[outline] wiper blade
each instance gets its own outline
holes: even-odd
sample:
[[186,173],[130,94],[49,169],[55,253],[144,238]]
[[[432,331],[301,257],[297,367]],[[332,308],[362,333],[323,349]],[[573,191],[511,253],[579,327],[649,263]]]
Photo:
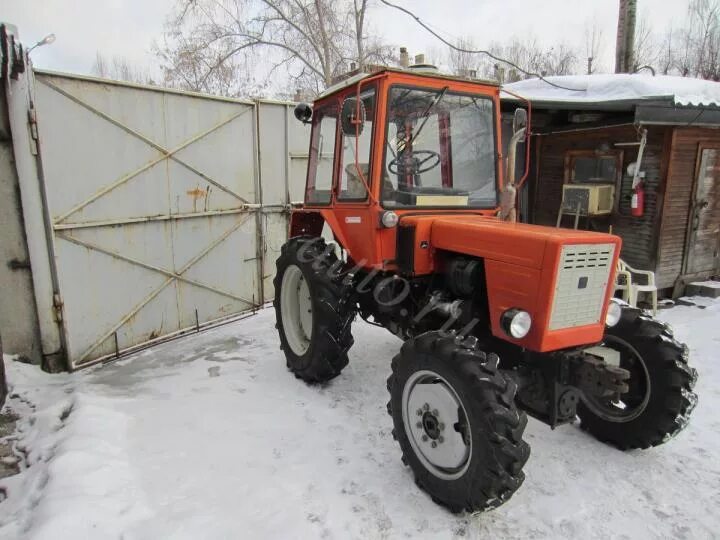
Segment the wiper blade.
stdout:
[[423,120],[421,125],[420,125],[415,133],[411,134],[410,138],[410,142],[412,142],[419,137],[431,114],[439,103],[444,97],[449,88],[450,87],[446,86],[438,93],[432,103],[427,107],[422,116]]

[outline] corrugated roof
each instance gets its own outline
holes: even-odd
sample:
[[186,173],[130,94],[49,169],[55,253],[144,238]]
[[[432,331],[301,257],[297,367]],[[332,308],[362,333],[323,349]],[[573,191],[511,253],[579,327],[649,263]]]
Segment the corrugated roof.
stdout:
[[[637,103],[645,101],[667,100],[676,106],[702,108],[720,108],[720,83],[716,82],[684,77],[642,74],[606,74],[602,75],[553,76],[545,79],[566,88],[557,88],[540,79],[529,79],[502,86],[534,102],[574,104],[582,105],[587,104]],[[514,99],[508,94],[504,94],[504,99]]]

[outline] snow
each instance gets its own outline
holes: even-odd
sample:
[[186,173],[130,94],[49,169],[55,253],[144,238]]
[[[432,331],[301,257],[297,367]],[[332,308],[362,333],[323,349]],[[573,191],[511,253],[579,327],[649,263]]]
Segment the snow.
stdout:
[[697,287],[704,287],[711,288],[715,289],[720,288],[720,281],[708,280],[700,282],[692,282],[688,284]]
[[[642,74],[599,74],[595,75],[549,76],[546,80],[566,88],[553,87],[540,79],[530,79],[508,84],[502,87],[533,101],[558,101],[574,103],[590,103],[663,98],[672,100],[674,105],[685,106],[720,106],[720,83],[684,77]],[[511,97],[507,93],[504,97]]]
[[437,506],[415,486],[409,469],[402,466],[385,407],[389,362],[401,343],[384,330],[357,322],[349,366],[338,379],[322,387],[304,385],[287,372],[278,343],[271,309],[249,319],[149,349],[126,360],[74,374],[47,375],[32,366],[10,361],[6,363],[13,395],[9,405],[20,413],[18,448],[26,453],[27,467],[18,475],[0,481],[10,497],[0,504],[0,539],[125,538],[455,538],[711,538],[720,526],[720,417],[720,368],[714,358],[720,344],[720,300],[695,298],[660,313],[691,348],[691,361],[700,374],[696,390],[701,398],[687,429],[676,438],[655,449],[623,453],[600,444],[574,425],[553,430],[531,419],[525,435],[532,448],[524,485],[508,503],[488,514],[456,516]]

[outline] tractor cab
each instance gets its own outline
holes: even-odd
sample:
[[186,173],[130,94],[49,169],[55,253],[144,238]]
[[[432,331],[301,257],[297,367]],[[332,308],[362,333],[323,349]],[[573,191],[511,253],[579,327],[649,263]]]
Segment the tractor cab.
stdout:
[[[499,87],[494,83],[476,82],[445,76],[388,69],[379,73],[351,78],[325,92],[316,102],[312,110],[308,105],[299,106],[295,114],[302,120],[312,123],[312,129],[304,207],[308,213],[322,216],[344,247],[373,267],[390,268],[396,248],[394,227],[403,215],[423,213],[472,213],[491,216],[497,213],[502,178],[499,127]],[[303,215],[293,220],[293,234],[302,232]]]

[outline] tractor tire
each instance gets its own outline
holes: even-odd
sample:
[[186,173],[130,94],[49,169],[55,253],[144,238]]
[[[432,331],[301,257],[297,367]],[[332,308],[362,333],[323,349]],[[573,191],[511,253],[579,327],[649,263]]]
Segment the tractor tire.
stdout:
[[675,340],[669,326],[654,319],[635,308],[625,307],[617,325],[607,329],[603,344],[621,352],[620,367],[630,370],[629,392],[621,395],[621,405],[605,400],[584,398],[578,405],[578,415],[581,421],[581,427],[599,440],[623,450],[634,449],[644,449],[662,444],[679,433],[688,423],[689,417],[697,402],[697,396],[692,391],[697,379],[697,371],[688,365],[688,347]]
[[340,262],[322,238],[295,237],[282,246],[280,257],[276,261],[277,272],[274,280],[275,294],[274,305],[281,346],[285,354],[288,368],[299,378],[309,383],[323,383],[336,377],[348,363],[348,351],[353,343],[351,324],[356,311],[352,300],[352,289],[336,276]]
[[515,406],[516,383],[498,371],[498,357],[478,350],[471,340],[462,341],[441,332],[429,332],[404,342],[400,353],[392,360],[392,373],[387,382],[391,398],[387,406],[394,423],[393,436],[400,444],[403,462],[412,469],[417,485],[428,493],[436,503],[443,505],[453,512],[473,512],[495,508],[508,500],[524,481],[522,469],[530,454],[530,446],[521,439],[528,417]]

